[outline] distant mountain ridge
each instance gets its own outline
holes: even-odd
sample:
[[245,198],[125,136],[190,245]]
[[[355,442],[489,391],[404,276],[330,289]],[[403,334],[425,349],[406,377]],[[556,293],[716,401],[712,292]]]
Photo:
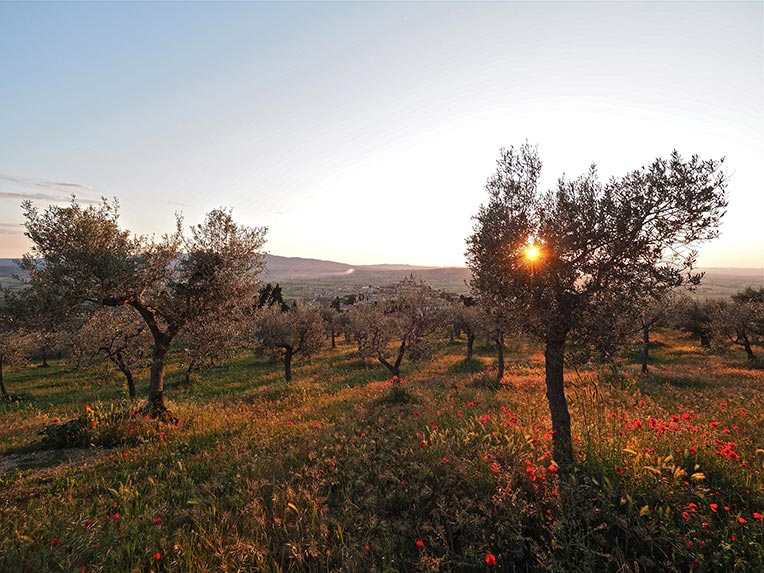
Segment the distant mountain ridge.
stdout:
[[336,274],[350,274],[356,271],[395,271],[414,272],[437,269],[441,267],[397,264],[352,265],[338,262],[298,257],[288,257],[266,254],[266,276],[273,275],[287,274],[294,277],[323,276],[328,276]]
[[[436,288],[465,295],[469,290],[468,285],[472,273],[465,267],[443,267],[396,264],[354,265],[333,261],[299,257],[288,257],[266,254],[267,270],[261,277],[264,282],[281,283],[287,293],[310,298],[310,293],[339,290],[351,292],[363,285],[382,285],[395,283],[412,274],[417,280],[421,279]],[[705,277],[696,294],[702,298],[729,296],[749,286],[756,288],[764,286],[764,273],[762,269],[748,268],[716,268],[697,269],[705,272]],[[0,287],[21,288],[21,284],[12,278],[15,274],[25,278],[26,274],[19,268],[14,259],[0,259]]]

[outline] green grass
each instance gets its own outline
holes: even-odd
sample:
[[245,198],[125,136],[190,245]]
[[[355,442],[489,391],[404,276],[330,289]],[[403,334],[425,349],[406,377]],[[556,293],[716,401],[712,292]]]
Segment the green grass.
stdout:
[[[441,344],[433,361],[405,365],[403,385],[394,387],[382,366],[357,359],[344,343],[309,362],[297,361],[292,384],[283,383],[281,365],[244,354],[222,366],[194,374],[190,388],[181,384],[182,373],[173,363],[167,377],[169,406],[182,421],[174,427],[135,416],[119,374],[105,366],[79,372],[61,361],[47,369],[29,368],[8,374],[7,386],[25,399],[0,408],[0,571],[303,571],[763,571],[764,525],[754,516],[764,513],[764,371],[748,368],[743,353],[710,354],[695,348],[691,340],[661,331],[649,377],[638,375],[639,363],[628,353],[618,372],[585,368],[567,378],[579,469],[570,482],[561,482],[551,457],[550,421],[543,388],[543,357],[538,347],[526,341],[509,344],[506,375],[499,389],[483,383],[496,371],[492,351],[476,346],[475,364],[464,363],[464,344]],[[70,440],[76,447],[58,449],[41,441],[40,431]],[[144,395],[147,372],[139,372],[139,394]],[[496,558],[496,566],[485,564],[488,553]]]

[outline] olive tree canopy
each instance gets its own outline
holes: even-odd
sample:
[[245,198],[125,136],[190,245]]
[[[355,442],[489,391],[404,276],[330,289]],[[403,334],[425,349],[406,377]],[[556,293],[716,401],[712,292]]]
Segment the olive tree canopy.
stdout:
[[475,217],[474,233],[468,238],[467,260],[472,273],[471,287],[476,294],[509,308],[527,331],[539,337],[545,345],[547,395],[551,410],[556,462],[563,468],[569,468],[573,459],[570,421],[563,381],[565,347],[571,336],[590,343],[607,338],[610,318],[650,293],[657,294],[687,281],[698,282],[701,276],[691,274],[696,255],[694,244],[714,237],[726,205],[726,177],[721,171],[721,161],[682,158],[675,150],[668,159],[660,159],[620,177],[601,182],[593,165],[587,173],[571,181],[561,177],[554,189],[544,192],[538,188],[542,164],[535,147],[526,144],[517,149],[502,150],[495,173],[485,185],[490,197]]
[[68,206],[51,206],[41,212],[30,202],[23,203],[26,231],[33,244],[32,251],[21,260],[22,267],[30,272],[32,289],[53,295],[71,308],[86,306],[130,306],[144,320],[153,338],[152,365],[147,411],[153,415],[163,415],[166,411],[163,396],[165,364],[173,340],[186,325],[235,303],[250,304],[259,281],[257,276],[264,266],[264,256],[260,250],[264,242],[266,228],[249,228],[235,224],[229,211],[217,209],[208,213],[203,223],[191,227],[189,236],[184,235],[180,216],[174,232],[157,239],[132,234],[118,225],[118,204],[105,201],[85,208],[73,198]]

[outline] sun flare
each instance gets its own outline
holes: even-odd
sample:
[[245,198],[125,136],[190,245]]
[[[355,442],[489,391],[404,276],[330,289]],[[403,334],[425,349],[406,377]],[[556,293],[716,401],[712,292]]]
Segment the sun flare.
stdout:
[[534,245],[529,245],[525,251],[525,255],[528,260],[532,262],[538,259],[540,255],[538,248]]

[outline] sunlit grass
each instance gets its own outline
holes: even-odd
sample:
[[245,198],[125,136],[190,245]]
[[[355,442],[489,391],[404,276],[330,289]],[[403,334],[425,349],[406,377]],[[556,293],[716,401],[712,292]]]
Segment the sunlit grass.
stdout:
[[[501,385],[495,386],[495,357],[490,347],[477,347],[473,366],[465,363],[464,344],[442,344],[433,360],[408,364],[400,388],[393,385],[381,365],[355,358],[352,346],[343,344],[308,362],[296,363],[293,383],[285,384],[280,364],[242,354],[226,365],[194,374],[190,388],[181,384],[182,374],[175,364],[168,374],[168,404],[181,421],[176,427],[134,417],[119,376],[105,369],[78,372],[63,363],[11,373],[7,385],[26,399],[0,408],[0,507],[1,569],[11,571],[299,571],[484,571],[486,554],[495,556],[498,569],[511,571],[672,570],[753,570],[764,565],[764,529],[758,516],[764,508],[764,375],[734,353],[708,354],[672,332],[664,332],[654,352],[659,359],[648,377],[640,376],[637,360],[625,361],[618,370],[584,368],[566,373],[579,468],[571,484],[560,483],[551,455],[551,427],[545,395],[543,357],[538,346],[526,340],[509,342],[506,373]],[[99,421],[88,436],[95,442],[116,439],[111,447],[83,445],[67,449],[38,449],[39,431],[82,416]],[[127,418],[108,417],[122,407]]]

